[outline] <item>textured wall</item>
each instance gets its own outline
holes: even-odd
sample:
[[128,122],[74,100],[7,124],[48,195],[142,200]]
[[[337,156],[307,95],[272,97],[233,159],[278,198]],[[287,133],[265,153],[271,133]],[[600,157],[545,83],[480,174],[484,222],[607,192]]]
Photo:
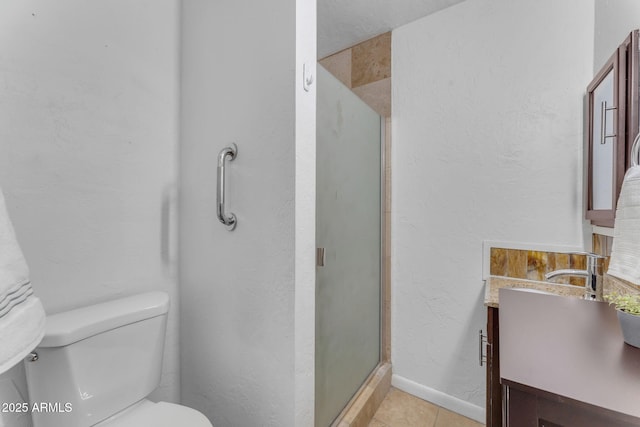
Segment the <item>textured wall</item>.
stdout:
[[595,41],[593,70],[594,74],[598,71],[614,52],[631,31],[640,28],[640,3],[636,0],[595,0]]
[[[195,0],[182,3],[182,92],[180,166],[181,190],[180,241],[181,325],[181,380],[183,401],[204,412],[216,426],[279,426],[310,425],[313,415],[313,335],[315,175],[315,85],[310,93],[302,90],[302,60],[315,69],[314,7],[310,1],[252,2],[249,8],[244,2]],[[238,157],[227,165],[227,209],[237,215],[238,226],[229,233],[215,217],[216,157],[221,149],[234,141],[238,147]]]
[[104,1],[100,2],[31,0],[1,3],[0,12],[0,179],[19,239],[30,267],[34,289],[50,313],[145,290],[166,290],[173,298],[164,368],[163,387],[154,397],[172,400],[178,400],[176,280],[171,276],[169,231],[165,223],[170,191],[176,180],[178,122],[178,0]]
[[384,32],[403,25],[422,17],[455,4],[464,0],[405,0],[401,2],[385,0],[352,0],[348,1],[332,0],[318,1],[318,51],[319,57],[324,57],[361,42]]
[[592,75],[594,6],[592,1],[469,0],[393,31],[393,161],[392,344],[394,384],[482,421],[484,402],[484,369],[477,365],[477,334],[487,318],[482,302],[482,241],[486,239],[574,246],[583,245],[582,194],[583,94]]

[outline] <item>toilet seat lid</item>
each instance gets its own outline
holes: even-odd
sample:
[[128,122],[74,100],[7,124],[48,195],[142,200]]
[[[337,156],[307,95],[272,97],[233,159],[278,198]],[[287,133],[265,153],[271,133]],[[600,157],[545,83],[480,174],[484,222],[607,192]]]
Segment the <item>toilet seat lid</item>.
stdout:
[[141,427],[145,426],[162,427],[173,427],[177,426],[192,427],[212,427],[212,425],[206,417],[201,413],[194,409],[184,406],[166,402],[160,402],[156,403],[149,401],[143,401],[142,403],[100,423],[96,424],[95,427]]

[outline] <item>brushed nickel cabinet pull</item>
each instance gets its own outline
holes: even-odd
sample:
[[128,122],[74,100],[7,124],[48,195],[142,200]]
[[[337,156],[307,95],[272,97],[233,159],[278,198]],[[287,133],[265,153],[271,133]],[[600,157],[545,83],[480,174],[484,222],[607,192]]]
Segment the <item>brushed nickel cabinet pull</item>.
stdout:
[[616,133],[607,135],[606,133],[607,123],[607,112],[612,111],[618,109],[615,107],[607,107],[607,102],[602,100],[601,107],[601,134],[600,143],[605,144],[607,138],[611,138],[616,137]]
[[486,343],[488,346],[487,340],[487,336],[483,334],[483,330],[479,330],[479,362],[480,366],[484,366],[482,365],[487,362],[487,357],[484,353],[484,349],[483,348]]

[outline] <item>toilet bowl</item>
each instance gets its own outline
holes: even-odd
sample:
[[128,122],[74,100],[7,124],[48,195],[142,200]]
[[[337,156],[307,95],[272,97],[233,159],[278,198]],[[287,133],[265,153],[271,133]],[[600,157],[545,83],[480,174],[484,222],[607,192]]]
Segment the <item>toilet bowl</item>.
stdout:
[[167,402],[152,402],[146,398],[160,383],[163,350],[169,299],[167,294],[162,292],[149,292],[48,316],[44,339],[25,363],[33,427],[212,427],[207,418],[195,409]]

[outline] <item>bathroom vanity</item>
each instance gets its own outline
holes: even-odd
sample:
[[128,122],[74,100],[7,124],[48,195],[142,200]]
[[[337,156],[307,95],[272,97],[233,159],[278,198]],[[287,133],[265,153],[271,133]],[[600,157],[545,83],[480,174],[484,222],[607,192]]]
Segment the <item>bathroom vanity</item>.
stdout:
[[576,298],[581,298],[584,294],[584,288],[553,283],[503,277],[492,276],[486,281],[485,296],[485,304],[487,308],[487,324],[486,333],[481,332],[481,364],[485,364],[486,368],[486,427],[503,427],[503,391],[501,381],[500,358],[500,328],[499,291],[503,288],[510,288],[527,289],[534,291],[544,292]]
[[[624,344],[614,308],[605,303],[504,288],[499,291],[500,308],[489,307],[489,320],[494,320],[494,358],[492,362],[499,372],[488,379],[488,383],[499,374],[502,392],[503,425],[509,427],[613,427],[640,426],[640,349]],[[500,426],[492,421],[491,426]]]

